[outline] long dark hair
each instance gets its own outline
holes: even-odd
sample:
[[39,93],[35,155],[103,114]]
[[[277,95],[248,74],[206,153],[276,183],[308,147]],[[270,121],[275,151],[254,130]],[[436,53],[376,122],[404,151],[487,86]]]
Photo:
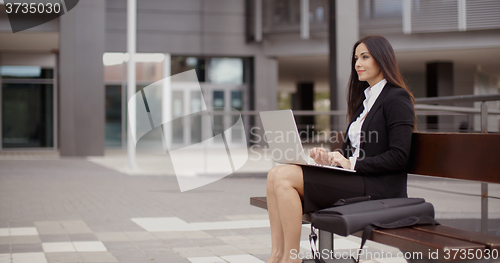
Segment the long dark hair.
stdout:
[[351,67],[351,73],[349,81],[347,102],[348,106],[348,115],[349,121],[351,121],[364,100],[364,90],[370,85],[365,81],[359,81],[355,66],[356,61],[355,58],[355,53],[357,46],[363,43],[365,44],[372,57],[374,58],[387,82],[397,87],[405,89],[410,95],[414,105],[414,96],[406,84],[400,72],[396,59],[394,51],[387,39],[381,36],[375,35],[371,36],[367,36],[362,38],[355,43],[353,49]]

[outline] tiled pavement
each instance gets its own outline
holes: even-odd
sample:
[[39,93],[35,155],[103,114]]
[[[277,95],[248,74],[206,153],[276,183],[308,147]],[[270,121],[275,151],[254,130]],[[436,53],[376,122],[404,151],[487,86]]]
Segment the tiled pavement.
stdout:
[[[265,211],[249,205],[249,196],[265,196],[265,179],[261,176],[232,176],[195,190],[181,193],[173,176],[131,176],[79,158],[12,158],[0,161],[0,262],[24,262],[28,263],[47,262],[128,262],[132,263],[153,262],[194,262],[198,263],[219,262],[264,262],[270,251],[270,234]],[[353,237],[346,238],[336,237],[336,249],[356,249],[360,241]],[[392,248],[369,243],[369,249],[373,251],[396,251]],[[379,260],[379,262],[405,262],[400,259]],[[498,200],[492,200],[489,207],[500,207]],[[307,226],[304,226],[303,241],[307,240]],[[302,242],[303,251],[307,251],[308,243]],[[450,210],[450,215],[463,213],[456,210]],[[420,194],[425,190],[413,189]],[[499,212],[493,209],[493,216]],[[476,210],[469,214],[477,214]]]

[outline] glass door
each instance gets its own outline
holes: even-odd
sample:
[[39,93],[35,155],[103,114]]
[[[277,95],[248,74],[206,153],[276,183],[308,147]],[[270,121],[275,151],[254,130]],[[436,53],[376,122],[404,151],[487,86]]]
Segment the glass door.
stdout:
[[[214,134],[219,134],[225,131],[225,136],[228,144],[245,144],[244,130],[240,127],[234,125],[240,118],[240,112],[244,110],[244,94],[246,90],[246,85],[203,85],[202,87],[207,100],[207,107],[210,112],[213,112],[213,122],[206,125],[213,125]],[[223,143],[222,140],[216,141],[214,143]],[[205,129],[210,129],[213,127],[206,126]]]
[[29,60],[24,61],[25,65],[15,65],[16,60],[14,56],[6,56],[2,53],[3,62],[0,66],[1,100],[1,149],[18,148],[57,148],[55,137],[56,139],[55,100],[55,57],[48,56],[45,60],[36,60],[41,62],[48,61],[50,63],[39,65],[30,65]]

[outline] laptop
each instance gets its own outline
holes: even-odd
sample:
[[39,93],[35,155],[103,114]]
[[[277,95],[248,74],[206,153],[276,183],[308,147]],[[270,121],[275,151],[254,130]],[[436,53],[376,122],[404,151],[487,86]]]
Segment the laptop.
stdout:
[[265,133],[264,134],[270,149],[272,158],[276,162],[284,164],[296,164],[310,166],[320,167],[351,172],[357,172],[354,170],[347,169],[337,166],[332,166],[319,164],[308,162],[309,154],[304,151],[300,137],[292,111],[293,110],[279,110],[275,111],[265,111],[259,112]]

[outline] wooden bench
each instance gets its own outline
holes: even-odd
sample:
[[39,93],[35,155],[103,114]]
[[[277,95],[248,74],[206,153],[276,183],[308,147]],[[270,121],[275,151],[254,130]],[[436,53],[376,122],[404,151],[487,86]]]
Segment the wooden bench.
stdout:
[[[413,133],[412,144],[409,166],[409,173],[412,174],[477,181],[485,183],[500,183],[500,163],[498,159],[500,148],[500,134],[470,133],[465,134],[457,133]],[[500,259],[500,237],[483,233],[464,230],[442,225],[436,226],[423,226],[384,230],[374,230],[369,240],[395,247],[405,252],[420,253],[427,259],[430,250],[438,260],[449,261],[476,258],[477,255],[495,252]],[[320,252],[325,248],[333,249],[333,234],[320,230],[319,245]],[[250,197],[250,204],[262,208],[267,209],[266,197]],[[311,223],[310,215],[303,215],[303,223]],[[487,200],[487,188],[483,187],[483,199]],[[339,145],[334,145],[331,149],[337,149]],[[362,233],[355,233],[357,237]],[[464,251],[466,256],[462,256]]]

